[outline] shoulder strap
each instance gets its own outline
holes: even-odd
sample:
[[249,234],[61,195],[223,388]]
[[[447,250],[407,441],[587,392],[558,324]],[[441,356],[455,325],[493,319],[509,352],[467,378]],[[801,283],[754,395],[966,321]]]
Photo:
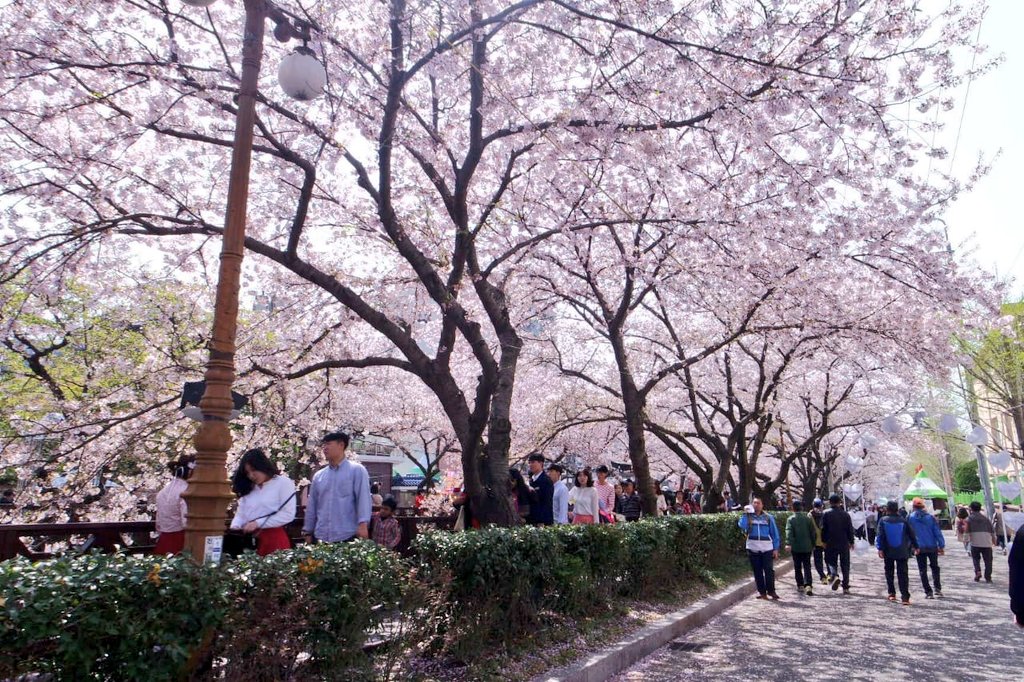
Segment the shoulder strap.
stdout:
[[261,516],[252,520],[256,521],[262,519],[263,521],[258,528],[262,529],[269,518],[275,515],[282,510],[284,506],[288,504],[289,501],[296,496],[297,491],[293,491],[285,501],[273,512]]

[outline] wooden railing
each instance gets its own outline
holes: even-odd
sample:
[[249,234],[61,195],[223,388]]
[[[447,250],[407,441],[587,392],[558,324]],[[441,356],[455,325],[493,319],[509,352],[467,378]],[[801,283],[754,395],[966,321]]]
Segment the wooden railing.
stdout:
[[[51,524],[0,524],[0,561],[22,556],[35,561],[71,553],[82,553],[92,550],[133,554],[150,554],[155,544],[155,523],[150,521],[136,522],[98,522]],[[413,540],[420,531],[429,528],[452,530],[454,517],[397,516],[402,532],[402,539],[397,549],[401,554],[408,554]],[[294,544],[302,544],[301,532],[302,518],[298,517],[285,528]],[[225,553],[234,554],[232,547],[238,547],[238,543],[232,544],[230,537],[225,544]]]

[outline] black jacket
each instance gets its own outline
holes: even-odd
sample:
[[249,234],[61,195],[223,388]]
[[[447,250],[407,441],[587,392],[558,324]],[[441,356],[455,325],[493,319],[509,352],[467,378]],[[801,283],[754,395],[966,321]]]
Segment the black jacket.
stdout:
[[1015,614],[1018,623],[1024,623],[1024,527],[1017,530],[1008,559],[1009,573],[1009,590],[1011,611]]
[[532,478],[528,481],[531,488],[531,494],[530,507],[527,522],[534,525],[554,525],[553,508],[553,491],[554,485],[547,473],[542,471],[534,481]]
[[840,550],[844,549],[848,550],[850,545],[854,544],[854,531],[851,518],[847,511],[840,507],[832,507],[823,514],[821,524],[823,542],[826,548]]
[[635,521],[640,519],[642,514],[642,507],[641,500],[638,494],[635,492],[630,495],[625,494],[621,496],[621,513],[626,517],[627,521]]

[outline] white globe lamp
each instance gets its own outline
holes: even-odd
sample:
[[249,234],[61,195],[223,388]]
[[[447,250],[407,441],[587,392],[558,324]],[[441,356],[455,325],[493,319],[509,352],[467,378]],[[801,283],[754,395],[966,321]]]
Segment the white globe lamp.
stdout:
[[286,94],[295,99],[302,101],[309,101],[319,97],[322,93],[327,81],[326,71],[322,64],[315,58],[313,51],[304,46],[298,48],[280,62],[278,73],[279,83]]

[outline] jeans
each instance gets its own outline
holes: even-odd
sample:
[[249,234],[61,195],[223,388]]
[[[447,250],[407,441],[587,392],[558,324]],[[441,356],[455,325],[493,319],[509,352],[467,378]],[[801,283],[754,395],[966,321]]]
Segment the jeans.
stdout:
[[941,592],[940,571],[938,560],[938,550],[922,550],[916,557],[919,572],[923,588],[927,595],[933,595],[932,585],[929,583],[928,570],[930,564],[934,587],[935,592]]
[[825,561],[829,574],[833,576],[839,575],[840,569],[842,573],[842,586],[845,590],[849,588],[850,560],[850,551],[848,547],[840,548],[831,548],[825,547]]
[[794,565],[796,581],[798,587],[810,586],[814,584],[812,583],[811,562],[811,552],[801,553],[793,552],[792,557]]
[[824,568],[824,548],[822,547],[815,546],[813,550],[813,558],[814,566],[819,578],[824,578],[826,574]]
[[990,581],[992,577],[992,557],[993,555],[991,547],[979,547],[971,546],[971,555],[976,576],[980,576],[982,572],[981,565],[981,560],[984,559],[984,576],[987,581]]
[[761,595],[772,594],[776,593],[774,580],[773,551],[757,552],[748,549],[748,556],[753,572],[757,590]]
[[889,595],[895,595],[896,591],[894,583],[894,569],[898,579],[899,589],[901,598],[905,601],[909,601],[910,597],[909,586],[908,558],[896,559],[884,557],[885,569],[885,575]]

